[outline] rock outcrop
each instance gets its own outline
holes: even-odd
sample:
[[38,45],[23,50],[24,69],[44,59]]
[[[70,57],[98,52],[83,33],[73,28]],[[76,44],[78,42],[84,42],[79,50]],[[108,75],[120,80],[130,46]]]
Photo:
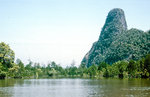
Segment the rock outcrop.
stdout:
[[131,60],[129,59],[137,60],[142,57],[149,53],[150,53],[150,33],[142,31],[137,29],[133,29],[127,30],[127,25],[125,17],[124,12],[122,9],[116,8],[114,9],[113,9],[109,12],[106,20],[99,37],[98,41],[94,42],[92,47],[89,52],[85,55],[81,63],[82,64],[86,64],[87,67],[91,66],[93,64],[100,64],[101,62],[105,62],[109,64],[111,64],[117,61],[122,60]]

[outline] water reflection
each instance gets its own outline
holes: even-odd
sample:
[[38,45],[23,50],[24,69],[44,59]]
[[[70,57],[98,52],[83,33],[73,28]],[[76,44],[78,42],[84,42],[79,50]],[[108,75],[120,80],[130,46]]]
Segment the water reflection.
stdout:
[[132,97],[130,96],[146,97],[150,95],[150,81],[145,79],[102,79],[98,80],[94,79],[28,79],[22,80],[20,79],[16,80],[12,79],[9,79],[5,80],[0,80],[0,97],[105,97]]

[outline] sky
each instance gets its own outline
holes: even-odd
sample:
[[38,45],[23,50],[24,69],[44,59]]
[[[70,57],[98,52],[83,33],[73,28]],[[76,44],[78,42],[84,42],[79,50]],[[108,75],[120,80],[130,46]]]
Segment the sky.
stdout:
[[105,20],[109,11],[114,8],[120,8],[124,10],[128,27],[128,29],[133,28],[137,28],[141,30],[146,31],[150,29],[150,0],[0,0],[0,42],[4,42],[10,46],[14,50],[16,59],[18,58],[22,60],[26,65],[29,59],[34,62],[38,62],[42,64],[46,64],[49,62],[54,61],[64,67],[70,65],[74,60],[77,66],[79,66],[81,61],[84,56],[90,49],[93,43],[93,42],[97,41],[101,30],[105,22]]

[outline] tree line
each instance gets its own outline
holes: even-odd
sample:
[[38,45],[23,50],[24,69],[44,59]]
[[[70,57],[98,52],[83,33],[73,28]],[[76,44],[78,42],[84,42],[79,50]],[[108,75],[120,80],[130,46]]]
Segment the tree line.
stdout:
[[15,63],[15,54],[13,50],[8,45],[3,42],[1,42],[0,45],[0,79],[9,78],[43,78],[58,77],[56,78],[65,77],[78,77],[87,78],[94,77],[99,78],[103,77],[128,78],[149,78],[150,76],[150,54],[147,55],[147,56],[136,61],[132,60],[128,61],[124,60],[116,62],[112,64],[111,65],[104,62],[102,62],[98,65],[94,65],[94,64],[87,68],[85,64],[82,64],[78,67],[75,66],[74,61],[71,65],[64,68],[61,65],[57,64],[53,61],[49,63],[46,65],[42,65],[39,63],[35,63],[30,60],[29,60],[28,64],[24,64],[20,59],[17,59]]

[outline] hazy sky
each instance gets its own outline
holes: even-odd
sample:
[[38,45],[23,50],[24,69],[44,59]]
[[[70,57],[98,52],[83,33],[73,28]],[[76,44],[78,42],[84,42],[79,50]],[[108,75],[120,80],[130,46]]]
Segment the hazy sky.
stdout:
[[76,65],[79,65],[81,61],[85,54],[89,51],[91,47],[93,42],[97,41],[100,34],[100,31],[104,24],[107,15],[110,10],[114,8],[122,8],[125,12],[127,22],[128,26],[128,29],[133,28],[137,28],[146,31],[150,29],[150,0],[92,0],[0,0],[0,40],[10,45],[11,48],[15,51],[16,57],[21,59],[25,64],[30,59],[35,62],[45,63],[46,65],[50,61],[55,61],[63,66],[67,66],[74,60],[76,63]]

